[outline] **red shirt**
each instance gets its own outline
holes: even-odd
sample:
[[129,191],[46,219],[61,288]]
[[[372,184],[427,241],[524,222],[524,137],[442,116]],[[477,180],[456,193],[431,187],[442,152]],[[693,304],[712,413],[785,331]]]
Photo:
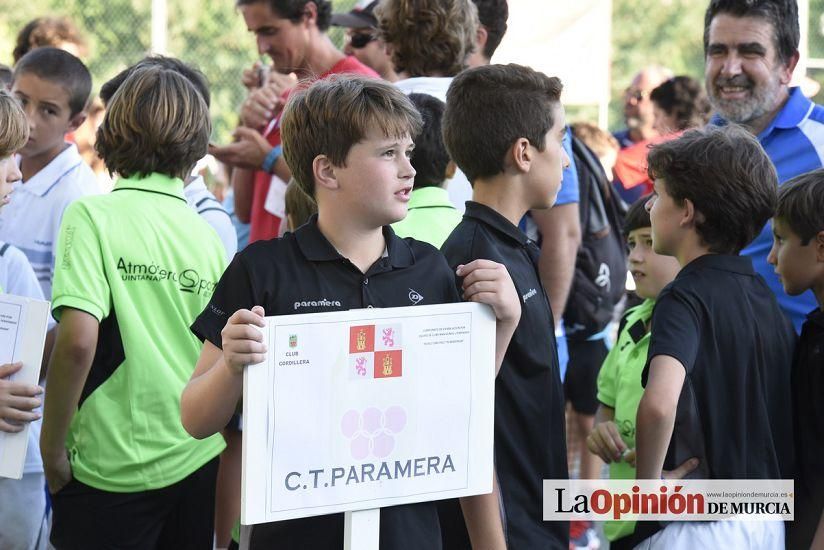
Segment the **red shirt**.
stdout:
[[[249,242],[272,239],[278,236],[281,219],[265,210],[264,205],[269,189],[272,175],[261,171],[255,171],[254,176],[254,185],[251,209],[250,234]],[[317,77],[321,79],[332,74],[349,73],[379,78],[378,74],[352,56],[347,56],[336,64],[328,71]],[[281,140],[280,133],[280,114],[278,114],[274,122],[264,135],[269,143],[273,147],[280,144]]]

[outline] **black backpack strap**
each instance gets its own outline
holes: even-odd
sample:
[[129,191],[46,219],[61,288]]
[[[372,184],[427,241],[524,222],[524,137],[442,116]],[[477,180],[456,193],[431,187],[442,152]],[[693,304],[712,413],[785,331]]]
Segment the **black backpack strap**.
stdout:
[[5,252],[9,249],[10,245],[9,243],[4,243],[0,249],[0,257],[4,256]]

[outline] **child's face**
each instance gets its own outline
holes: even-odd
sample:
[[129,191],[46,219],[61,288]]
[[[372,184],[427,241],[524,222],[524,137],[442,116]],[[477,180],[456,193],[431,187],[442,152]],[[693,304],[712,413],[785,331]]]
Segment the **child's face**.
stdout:
[[13,183],[19,181],[22,177],[13,156],[0,159],[0,209],[8,203],[13,189]]
[[644,299],[656,299],[663,288],[674,279],[680,268],[676,259],[672,257],[656,254],[653,248],[652,230],[649,226],[632,230],[627,237],[627,243],[629,250],[629,260],[630,270],[635,282],[637,295]]
[[69,94],[62,86],[29,73],[18,75],[13,84],[12,91],[19,100],[26,115],[30,130],[29,142],[18,152],[22,157],[29,158],[50,152],[63,144],[65,134],[75,130],[85,119],[83,112],[72,116],[69,104]]
[[531,146],[535,155],[534,160],[530,167],[529,200],[531,208],[549,208],[554,204],[561,185],[563,170],[569,165],[570,161],[562,145],[563,140],[566,134],[566,124],[564,107],[559,103],[555,103],[552,107],[553,126],[545,136],[545,149],[541,151]]
[[654,252],[661,255],[675,255],[677,241],[682,230],[679,223],[684,213],[684,207],[677,204],[667,191],[664,179],[659,178],[654,181],[654,192],[645,206],[650,215],[652,227],[652,238]]
[[774,218],[772,222],[773,232],[773,244],[767,259],[769,263],[773,265],[786,293],[790,295],[798,295],[821,284],[824,279],[824,251],[820,241],[824,241],[824,236],[820,233],[818,238],[813,238],[804,246],[799,236],[795,234],[786,222],[779,218]]
[[347,208],[349,212],[370,227],[378,227],[396,222],[405,217],[414,181],[415,170],[409,161],[415,144],[408,134],[399,139],[384,136],[377,129],[371,129],[362,141],[352,146],[347,156],[345,167],[334,167],[335,174],[339,187],[338,197],[341,208]]

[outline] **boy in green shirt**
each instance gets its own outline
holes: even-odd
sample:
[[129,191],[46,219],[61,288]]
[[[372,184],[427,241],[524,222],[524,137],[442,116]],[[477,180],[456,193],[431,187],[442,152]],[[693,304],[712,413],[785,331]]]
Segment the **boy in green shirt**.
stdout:
[[[621,322],[617,341],[607,356],[601,368],[597,382],[599,406],[596,415],[595,427],[587,439],[588,449],[609,464],[610,479],[635,479],[635,424],[637,408],[644,391],[641,382],[641,374],[646,362],[650,336],[649,328],[655,301],[661,290],[674,279],[679,270],[678,261],[673,257],[656,254],[653,250],[650,217],[645,207],[649,197],[645,196],[633,204],[626,215],[624,231],[627,241],[630,269],[636,285],[636,294],[645,301],[626,312]],[[604,534],[610,541],[610,549],[632,548],[638,541],[632,540],[636,521],[607,521],[604,527]]]
[[225,253],[218,235],[187,204],[183,194],[183,180],[207,148],[211,127],[207,105],[193,84],[175,71],[158,66],[135,69],[112,98],[95,146],[109,169],[121,176],[111,194],[84,198],[71,204],[63,217],[57,250],[52,309],[59,323],[56,345],[48,371],[41,449],[54,511],[51,539],[56,548],[118,548],[137,544],[141,548],[211,548],[213,537],[215,481],[218,455],[225,445],[219,434],[196,441],[181,427],[179,397],[199,353],[199,342],[186,328],[207,302],[225,266]]

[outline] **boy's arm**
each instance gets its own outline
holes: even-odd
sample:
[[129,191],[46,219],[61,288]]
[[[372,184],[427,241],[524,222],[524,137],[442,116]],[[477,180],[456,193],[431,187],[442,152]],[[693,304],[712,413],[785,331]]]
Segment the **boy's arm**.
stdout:
[[614,409],[603,404],[600,404],[597,411],[593,428],[586,440],[587,446],[590,452],[598,456],[607,464],[620,461],[624,452],[627,448],[618,431],[616,423],[614,421]]
[[464,300],[469,301],[488,304],[493,308],[497,320],[496,325],[496,355],[495,360],[496,376],[500,370],[504,356],[520,319],[521,311],[520,300],[511,278],[505,266],[494,261],[479,259],[464,265],[459,265],[456,272],[458,276],[463,278],[462,285]]
[[460,498],[460,502],[470,540],[472,547],[487,550],[506,549],[506,542],[504,536],[499,502],[500,496],[497,479],[497,475],[493,471],[493,490],[491,494]]
[[266,346],[263,342],[263,335],[256,327],[265,327],[263,307],[256,306],[250,310],[239,310],[231,316],[222,332],[222,350],[206,339],[197,365],[181,397],[181,422],[188,433],[196,438],[204,438],[218,432],[225,427],[235,410],[237,404],[242,396],[243,382],[243,369],[248,365],[260,363],[265,359]]
[[47,384],[49,391],[46,395],[40,445],[46,479],[50,490],[53,494],[71,480],[71,472],[65,445],[69,427],[78,407],[79,400],[93,361],[97,344],[99,329],[99,323],[96,317],[81,310],[65,307],[62,311],[54,349],[47,375]]
[[541,252],[539,259],[539,270],[542,283],[547,291],[556,327],[560,324],[572,285],[578,248],[581,242],[581,235],[579,206],[577,202],[553,206],[547,210],[532,210],[532,217],[544,237],[542,241]]
[[686,374],[683,364],[675,358],[665,355],[656,355],[651,360],[646,388],[638,408],[636,424],[637,479],[660,479],[667,450],[673,431],[678,401]]
[[819,549],[824,548],[824,513],[823,511],[815,533],[811,547],[813,549]]

